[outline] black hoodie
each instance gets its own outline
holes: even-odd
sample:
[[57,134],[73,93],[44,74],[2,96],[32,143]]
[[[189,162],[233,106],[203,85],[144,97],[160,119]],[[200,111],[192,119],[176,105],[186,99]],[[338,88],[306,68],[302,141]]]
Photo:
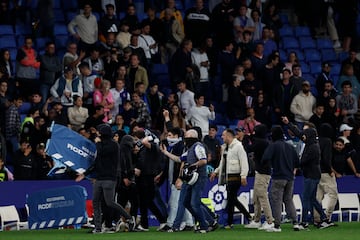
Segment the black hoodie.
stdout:
[[271,167],[269,162],[262,163],[261,160],[265,151],[269,144],[268,140],[266,139],[267,131],[267,126],[263,124],[256,125],[254,129],[255,133],[253,137],[252,144],[247,146],[246,149],[247,152],[254,152],[255,169],[258,173],[263,174],[271,175]]
[[320,163],[321,155],[320,147],[318,142],[316,129],[312,128],[308,128],[303,131],[303,135],[305,135],[306,139],[304,140],[305,146],[304,150],[301,157],[301,161],[300,161],[303,174],[305,178],[318,179],[322,178],[321,177]]
[[332,172],[332,168],[331,170],[332,164],[332,141],[331,139],[333,135],[333,130],[332,126],[328,123],[324,123],[320,125],[319,134],[319,142],[321,153],[321,160],[320,162],[321,172],[331,174]]
[[134,141],[133,137],[129,135],[126,135],[122,137],[120,144],[120,163],[121,179],[127,178],[131,181],[134,177],[134,172],[133,155],[132,150],[134,146]]

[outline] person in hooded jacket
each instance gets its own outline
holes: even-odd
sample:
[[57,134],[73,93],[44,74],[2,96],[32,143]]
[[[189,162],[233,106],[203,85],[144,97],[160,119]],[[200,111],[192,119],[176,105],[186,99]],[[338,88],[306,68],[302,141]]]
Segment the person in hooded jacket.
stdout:
[[101,204],[103,198],[107,206],[112,208],[117,211],[126,218],[129,225],[129,231],[133,231],[135,224],[135,219],[129,215],[121,205],[115,202],[115,193],[116,181],[118,173],[118,165],[120,161],[120,151],[118,143],[112,139],[112,133],[110,125],[106,124],[101,124],[96,128],[100,135],[100,141],[96,143],[96,157],[94,163],[83,173],[79,174],[75,180],[78,182],[85,178],[89,173],[95,172],[96,176],[93,186],[93,197],[94,219],[95,229],[91,232],[95,234],[103,232],[102,227],[102,222],[101,217],[102,213]]
[[[273,222],[273,218],[270,205],[269,199],[267,193],[271,177],[271,168],[269,163],[262,163],[261,160],[264,153],[270,142],[267,139],[267,125],[261,124],[254,127],[254,134],[251,145],[245,147],[247,153],[254,152],[255,169],[254,192],[253,198],[254,200],[254,220],[244,227],[248,228],[258,228],[262,230],[266,230],[274,226]],[[261,212],[263,208],[266,220],[261,227]]]
[[293,227],[294,231],[299,231],[300,227],[297,221],[296,212],[293,200],[294,177],[294,173],[299,164],[299,158],[293,146],[284,141],[284,133],[282,127],[276,124],[271,130],[272,142],[266,149],[261,160],[261,164],[269,164],[272,169],[271,177],[272,183],[269,191],[271,203],[272,213],[274,217],[274,227],[267,229],[268,232],[281,232],[280,223],[281,225],[281,219],[282,203],[284,202],[287,213],[293,221]]
[[126,135],[121,138],[120,143],[120,172],[121,170],[120,180],[118,183],[117,191],[118,193],[117,197],[117,201],[121,206],[125,207],[128,201],[130,202],[131,206],[130,211],[130,215],[134,217],[137,216],[138,204],[137,191],[135,181],[135,174],[134,169],[135,167],[133,157],[134,140],[132,136]]
[[[300,225],[300,230],[309,229],[309,224],[313,219],[313,208],[320,214],[321,223],[317,226],[320,228],[326,228],[334,225],[327,217],[324,211],[320,202],[316,198],[316,194],[318,185],[320,181],[321,175],[320,161],[321,157],[321,152],[316,129],[314,125],[309,123],[304,124],[303,130],[301,131],[291,123],[290,124],[286,117],[283,117],[283,122],[288,125],[289,129],[298,137],[305,143],[304,147],[302,151],[300,151],[300,166],[303,173],[304,180],[304,184],[302,196],[302,221]],[[309,212],[311,213],[309,216]]]
[[[338,195],[338,191],[336,179],[332,167],[332,142],[333,130],[332,126],[328,123],[324,123],[320,125],[319,132],[319,142],[321,153],[321,162],[320,160],[321,176],[317,189],[316,197],[319,203],[324,199],[325,194],[327,194],[329,198],[328,205],[323,207],[325,207],[325,211],[327,218],[331,219],[331,215],[334,210],[337,203]],[[320,223],[320,216],[318,212],[314,211],[314,223]]]

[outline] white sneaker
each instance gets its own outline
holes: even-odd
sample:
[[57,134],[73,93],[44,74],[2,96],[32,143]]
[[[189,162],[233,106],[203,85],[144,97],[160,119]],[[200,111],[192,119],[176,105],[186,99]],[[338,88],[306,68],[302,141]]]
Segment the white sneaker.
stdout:
[[257,229],[261,230],[265,230],[265,231],[271,228],[274,228],[274,223],[269,224],[269,223],[265,221],[262,225],[262,226]]
[[282,231],[280,227],[277,228],[273,227],[268,229],[265,231],[270,232],[281,232]]
[[161,231],[167,224],[165,223],[161,223],[157,229],[157,231]]
[[256,222],[252,220],[250,223],[244,226],[246,228],[255,229],[259,229],[257,228],[261,227],[261,223],[260,222]]
[[140,225],[138,225],[135,229],[135,231],[142,232],[147,232],[150,230],[147,228],[145,228]]

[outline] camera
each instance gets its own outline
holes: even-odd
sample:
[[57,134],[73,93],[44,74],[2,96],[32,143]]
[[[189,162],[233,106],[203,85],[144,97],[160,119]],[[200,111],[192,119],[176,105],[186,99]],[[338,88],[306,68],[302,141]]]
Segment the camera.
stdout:
[[143,145],[141,140],[137,140],[134,144],[134,148],[136,146],[141,149],[143,146]]

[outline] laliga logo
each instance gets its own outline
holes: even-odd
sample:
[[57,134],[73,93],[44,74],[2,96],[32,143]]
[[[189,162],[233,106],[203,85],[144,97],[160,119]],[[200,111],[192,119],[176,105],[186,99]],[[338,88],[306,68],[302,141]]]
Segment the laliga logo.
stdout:
[[227,202],[227,194],[226,187],[223,185],[221,185],[215,184],[208,193],[208,198],[212,199],[212,200],[214,204],[215,211],[219,211],[226,208]]

